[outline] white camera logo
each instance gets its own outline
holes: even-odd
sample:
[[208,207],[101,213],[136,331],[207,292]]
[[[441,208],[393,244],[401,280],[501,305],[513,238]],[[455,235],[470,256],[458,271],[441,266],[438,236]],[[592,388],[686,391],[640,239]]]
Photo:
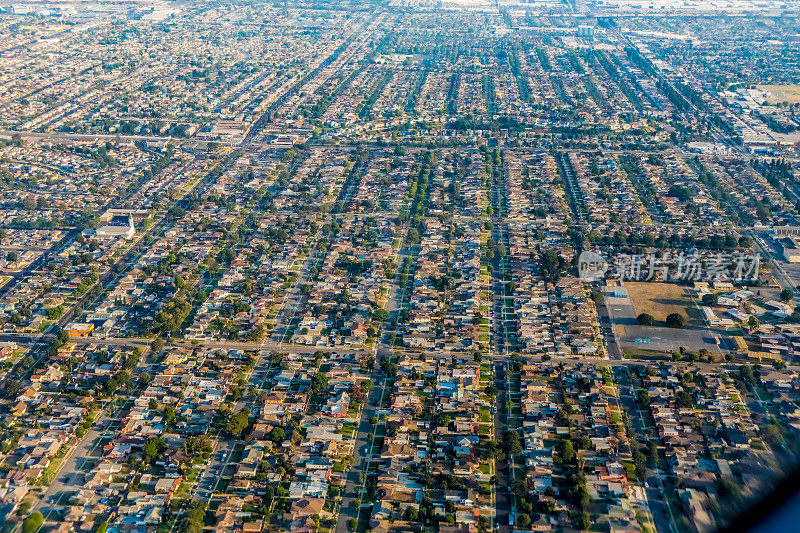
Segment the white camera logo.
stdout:
[[608,263],[600,254],[590,251],[583,251],[580,255],[578,261],[578,271],[580,279],[588,282],[597,281],[603,279],[609,267]]

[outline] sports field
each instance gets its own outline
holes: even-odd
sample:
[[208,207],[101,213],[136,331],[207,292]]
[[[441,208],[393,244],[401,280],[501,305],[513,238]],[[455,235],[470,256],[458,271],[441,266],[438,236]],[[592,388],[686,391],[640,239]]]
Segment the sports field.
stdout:
[[792,103],[800,103],[800,85],[758,85],[758,89],[766,91],[770,93],[766,100],[771,104],[775,104],[785,102]]
[[647,313],[654,317],[658,326],[663,326],[667,315],[674,313],[682,314],[688,321],[689,325],[696,326],[703,326],[704,324],[698,310],[694,305],[692,297],[693,291],[687,287],[675,284],[655,282],[625,282],[624,286],[627,290],[637,315]]

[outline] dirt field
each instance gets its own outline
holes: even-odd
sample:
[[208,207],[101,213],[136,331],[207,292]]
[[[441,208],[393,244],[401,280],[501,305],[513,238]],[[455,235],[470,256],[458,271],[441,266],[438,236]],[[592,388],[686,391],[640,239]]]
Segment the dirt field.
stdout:
[[771,104],[775,104],[784,102],[795,103],[800,102],[800,85],[758,85],[758,89],[771,92],[770,96],[766,100]]
[[678,312],[688,319],[689,325],[698,326],[704,326],[703,321],[698,309],[693,305],[692,292],[688,287],[667,283],[633,282],[625,282],[624,286],[627,290],[637,315],[647,313],[654,317],[658,326],[663,326],[667,315]]

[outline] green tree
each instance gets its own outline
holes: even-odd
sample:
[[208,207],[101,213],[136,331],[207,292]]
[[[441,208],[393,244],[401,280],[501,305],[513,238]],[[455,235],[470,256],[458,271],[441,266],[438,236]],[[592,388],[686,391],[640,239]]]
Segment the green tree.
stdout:
[[686,408],[694,408],[694,401],[690,393],[685,390],[680,390],[676,395],[676,402],[679,407]]
[[564,257],[559,254],[555,249],[547,249],[541,256],[540,264],[544,279],[550,282],[556,282],[560,278],[566,263]]
[[739,373],[742,380],[749,383],[755,383],[755,375],[753,369],[750,365],[742,365],[739,370]]
[[225,429],[230,435],[239,438],[249,423],[249,417],[251,413],[249,409],[244,408],[231,417],[227,423]]
[[767,223],[771,218],[771,214],[769,205],[763,203],[758,205],[756,209],[756,216],[760,219],[762,223]]
[[270,432],[270,439],[277,444],[281,442],[285,439],[285,431],[279,427],[274,427]]
[[312,379],[310,389],[313,394],[320,394],[328,389],[329,381],[326,372],[317,372]]
[[206,502],[199,501],[194,503],[192,507],[187,514],[183,528],[184,533],[201,533],[204,526],[207,507]]
[[22,531],[24,533],[34,533],[39,530],[42,526],[44,522],[44,518],[41,512],[35,511],[23,520]]
[[558,446],[558,450],[559,456],[564,463],[572,463],[575,459],[576,455],[572,441],[565,439],[559,442]]
[[159,437],[151,437],[145,444],[143,448],[143,458],[146,463],[152,463],[155,458],[164,450],[167,448],[166,441]]
[[164,343],[163,339],[159,338],[155,338],[151,343],[150,347],[153,354],[156,354],[160,352],[164,347]]
[[210,438],[204,434],[199,436],[193,436],[187,437],[184,441],[184,449],[189,457],[196,457],[205,454],[210,454],[213,450],[213,444]]
[[407,506],[404,511],[404,520],[411,522],[417,521],[418,517],[418,513],[416,509],[411,506]]
[[647,391],[643,390],[639,390],[637,393],[637,401],[643,409],[649,407],[650,403],[650,399]]
[[775,424],[768,424],[766,428],[764,429],[763,434],[764,439],[772,446],[779,444],[782,438],[782,433],[779,426]]
[[647,313],[642,313],[637,316],[637,321],[639,325],[648,326],[652,326],[655,324],[655,320],[653,316]]
[[673,328],[683,328],[686,324],[686,320],[684,316],[678,313],[670,313],[666,318],[666,326]]
[[505,434],[504,441],[504,446],[506,450],[509,455],[517,455],[522,453],[523,449],[522,444],[519,433],[516,431],[509,431]]

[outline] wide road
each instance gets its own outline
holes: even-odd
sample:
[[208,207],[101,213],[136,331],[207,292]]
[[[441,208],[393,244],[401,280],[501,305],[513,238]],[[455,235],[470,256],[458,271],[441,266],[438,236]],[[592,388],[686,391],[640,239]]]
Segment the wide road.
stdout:
[[45,490],[41,499],[37,500],[33,508],[37,508],[65,490],[76,491],[83,487],[85,469],[91,464],[93,455],[97,460],[97,453],[98,441],[102,436],[108,420],[104,413],[98,417],[91,429],[85,433],[84,437],[79,440],[77,444],[69,449],[59,470],[53,481]]
[[[649,469],[643,490],[645,491],[646,499],[657,533],[672,533],[676,531],[670,509],[664,498],[665,492],[657,469]],[[628,369],[623,367],[615,367],[614,376],[619,388],[619,405],[629,416],[636,434],[645,437],[646,424],[644,418],[646,414],[640,410],[634,396],[632,381]],[[651,437],[658,442],[658,437]]]
[[[121,419],[126,415],[133,404],[132,397],[120,404],[116,404],[116,395],[103,403],[91,427],[77,443],[68,450],[52,482],[44,491],[34,504],[33,509],[40,509],[47,520],[57,518],[57,510],[60,506],[56,499],[64,492],[76,492],[82,489],[84,484],[84,474],[88,472],[102,460],[102,438],[107,435],[116,435]],[[152,371],[151,365],[142,362],[134,372],[138,375],[145,371]]]
[[219,439],[214,441],[214,449],[208,462],[204,467],[193,488],[193,497],[198,500],[208,502],[211,498],[233,454],[237,442],[233,439]]
[[[183,347],[187,348],[198,347],[212,349],[225,349],[254,350],[271,351],[283,353],[313,353],[319,351],[344,354],[368,352],[370,350],[363,347],[343,346],[316,346],[294,345],[272,341],[252,342],[222,341],[224,340],[201,341],[185,339],[177,339],[173,339],[165,343],[165,347]],[[152,339],[139,337],[123,338],[102,338],[86,337],[70,339],[72,343],[79,344],[114,345],[122,345],[141,346],[150,344]]]
[[[495,473],[497,480],[495,487],[495,527],[503,532],[510,531],[509,518],[513,503],[511,494],[509,490],[510,476],[508,460],[495,461]],[[494,385],[498,391],[496,404],[496,411],[493,418],[494,422],[494,439],[499,443],[503,442],[503,437],[508,425],[508,391],[506,371],[507,365],[500,357],[494,357]]]
[[622,352],[618,342],[617,336],[613,328],[613,320],[609,309],[604,299],[597,304],[597,311],[600,323],[600,328],[605,340],[609,358],[618,361],[623,359]]
[[[347,524],[349,520],[358,518],[359,510],[353,508],[353,502],[361,496],[362,483],[360,477],[362,471],[366,475],[372,443],[367,437],[374,429],[369,421],[372,416],[378,416],[386,394],[391,394],[391,390],[387,390],[387,377],[377,363],[370,377],[374,385],[362,409],[354,444],[353,457],[353,464],[347,473],[345,485],[335,531],[339,533],[345,533],[349,531]],[[396,320],[403,306],[405,298],[405,291],[398,282],[401,269],[406,257],[413,257],[413,250],[403,245],[397,254],[396,261],[398,267],[396,278],[392,284],[387,302],[386,309],[390,317],[384,324],[391,324],[392,319]],[[386,343],[389,331],[382,329],[380,342],[376,343],[373,353],[378,364],[378,356],[390,356],[394,348]]]
[[[256,350],[271,351],[283,353],[313,353],[319,350],[334,353],[369,353],[371,349],[358,346],[341,346],[327,347],[283,344],[271,341],[259,342],[246,342],[218,340],[203,341],[174,338],[165,343],[165,348],[175,348],[179,347],[190,348],[198,347],[212,349],[223,349]],[[82,345],[148,347],[154,338],[140,337],[89,337],[70,338],[69,344]],[[52,335],[37,336],[26,334],[2,333],[0,337],[0,341],[8,341],[15,342],[21,345],[37,342],[47,345],[52,339]]]
[[788,288],[794,290],[798,285],[789,275],[783,267],[778,259],[775,258],[775,252],[762,244],[763,237],[754,231],[750,232],[754,245],[760,252],[762,257],[767,259],[769,261],[771,268],[771,272],[780,285],[782,289]]
[[[111,140],[125,142],[140,140],[151,141],[172,141],[177,140],[186,141],[186,139],[174,139],[171,137],[162,137],[150,135],[128,135],[106,134],[87,134],[58,132],[44,133],[24,131],[0,130],[0,138],[9,139],[14,135],[18,135],[23,139],[39,140],[62,141],[82,141],[93,142],[99,140]],[[193,141],[195,144],[199,141]]]
[[346,533],[350,530],[347,525],[348,521],[358,517],[359,510],[353,507],[353,503],[356,499],[360,499],[362,486],[360,476],[363,471],[366,476],[371,452],[371,442],[367,437],[374,429],[368,420],[373,416],[378,416],[381,407],[381,403],[385,390],[385,380],[381,379],[383,373],[377,370],[373,373],[373,379],[378,378],[381,384],[371,390],[367,401],[363,407],[354,444],[353,457],[353,464],[348,472],[342,497],[341,506],[335,530],[338,533]]

